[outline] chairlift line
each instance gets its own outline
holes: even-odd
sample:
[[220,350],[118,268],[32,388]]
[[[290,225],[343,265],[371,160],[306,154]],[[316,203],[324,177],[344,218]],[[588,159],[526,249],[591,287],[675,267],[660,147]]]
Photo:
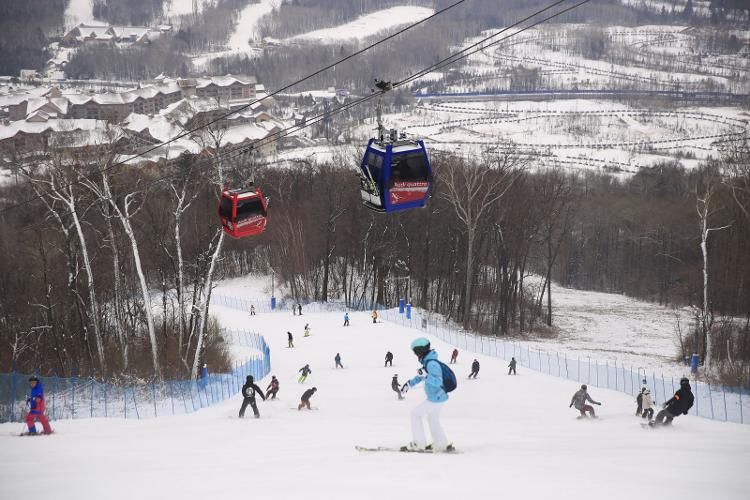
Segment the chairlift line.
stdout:
[[[493,42],[485,47],[480,45],[569,0],[557,0],[557,1],[506,27],[497,32],[398,82],[376,82],[377,91],[316,115],[302,126],[294,125],[270,134],[250,146],[242,146],[220,153],[214,157],[196,161],[200,168],[212,165],[219,160],[239,158],[260,147],[277,141],[292,134],[317,124],[329,117],[348,110],[376,97],[381,98],[386,91],[399,87],[423,77],[427,73],[454,63],[488,47],[501,43],[527,30],[570,11],[591,1],[584,0]],[[380,199],[380,206],[369,207],[382,212],[389,212],[424,206],[429,196],[432,185],[431,180],[432,172],[424,143],[420,140],[408,140],[403,136],[391,135],[386,138],[391,142],[391,161],[393,157],[392,146],[400,141],[407,142],[396,147],[406,147],[406,150],[396,149],[396,158],[402,151],[413,152],[421,156],[423,163],[406,177],[410,175],[416,179],[405,181],[394,189],[387,185],[383,181],[393,182],[393,177],[385,176],[378,180],[372,174],[364,176],[371,186],[377,185]],[[311,78],[334,66],[354,57],[467,1],[460,0],[436,12],[432,15],[408,26],[297,81],[218,118],[175,137],[154,147],[99,170],[105,172],[170,143],[188,134],[193,133],[265,99],[271,97]],[[0,215],[42,198],[46,193],[42,193],[0,210]],[[152,180],[149,185],[169,179],[172,173]],[[388,147],[374,154],[384,157]],[[81,181],[67,183],[67,188],[81,182]],[[34,225],[30,225],[18,230],[22,232]],[[387,202],[383,197],[384,192],[389,195]],[[416,196],[413,192],[421,192],[421,196]],[[274,163],[265,163],[260,166],[266,166]],[[367,150],[375,141],[371,140]],[[405,192],[399,195],[399,189]],[[234,224],[230,218],[225,218]],[[386,139],[385,132],[382,139]]]

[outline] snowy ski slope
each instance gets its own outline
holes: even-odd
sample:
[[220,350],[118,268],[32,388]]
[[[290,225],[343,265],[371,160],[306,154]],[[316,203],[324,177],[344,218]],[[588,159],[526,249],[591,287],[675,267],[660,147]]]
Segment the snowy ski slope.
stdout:
[[[252,318],[237,310],[214,307],[214,312],[227,328],[249,328],[262,332],[271,347],[272,371],[281,381],[280,402],[259,402],[261,420],[235,418],[241,398],[191,415],[144,420],[91,419],[55,422],[56,436],[34,439],[12,437],[21,427],[17,424],[0,425],[0,498],[17,498],[33,489],[36,497],[60,499],[115,499],[232,498],[287,499],[300,496],[310,499],[455,499],[457,495],[480,499],[500,496],[517,499],[608,499],[657,498],[666,494],[683,500],[712,498],[744,499],[750,482],[745,469],[750,461],[750,427],[687,417],[680,418],[672,429],[642,430],[630,397],[613,391],[592,390],[592,396],[602,402],[599,421],[578,421],[568,403],[578,384],[522,370],[517,378],[505,375],[505,362],[479,357],[482,366],[478,381],[465,380],[473,357],[462,351],[456,369],[460,385],[443,410],[443,424],[450,438],[463,453],[451,456],[386,453],[361,454],[353,446],[398,446],[409,441],[409,411],[425,397],[420,387],[400,402],[389,387],[392,375],[398,373],[402,381],[413,375],[418,366],[408,347],[416,331],[386,323],[372,325],[367,313],[351,313],[351,327],[343,328],[341,313],[306,314],[301,317],[260,313]],[[301,393],[313,385],[319,389],[312,403],[319,411],[298,412],[295,408]],[[235,285],[224,291],[259,299],[260,289]],[[313,371],[304,387],[296,382],[296,371],[309,362]],[[388,349],[395,353],[395,367],[383,368],[383,356]],[[434,340],[442,359],[447,360],[451,347]],[[340,352],[346,370],[334,370],[333,356]],[[296,349],[286,349],[286,330],[294,333]],[[310,324],[312,336],[304,339],[302,332],[305,322]]]

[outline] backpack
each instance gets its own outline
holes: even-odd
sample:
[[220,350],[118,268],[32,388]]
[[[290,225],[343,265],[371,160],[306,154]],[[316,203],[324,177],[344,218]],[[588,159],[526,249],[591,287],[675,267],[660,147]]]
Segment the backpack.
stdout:
[[[442,362],[438,360],[431,360],[436,362],[440,365],[442,372],[443,388],[447,394],[453,391],[457,388],[457,380],[455,374],[449,366]],[[425,368],[426,371],[426,365]]]

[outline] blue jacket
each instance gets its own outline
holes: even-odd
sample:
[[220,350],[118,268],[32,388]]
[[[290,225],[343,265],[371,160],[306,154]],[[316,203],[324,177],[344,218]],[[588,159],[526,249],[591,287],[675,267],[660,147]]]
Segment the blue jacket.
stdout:
[[35,387],[30,390],[29,404],[31,410],[36,410],[38,406],[37,405],[37,399],[43,402],[44,396],[42,382],[38,381]]
[[438,357],[436,352],[432,350],[422,359],[422,363],[427,376],[419,375],[409,380],[408,383],[410,387],[414,387],[423,381],[425,382],[425,392],[429,401],[435,403],[442,403],[448,400],[448,395],[443,388],[443,383],[442,368],[437,361]]

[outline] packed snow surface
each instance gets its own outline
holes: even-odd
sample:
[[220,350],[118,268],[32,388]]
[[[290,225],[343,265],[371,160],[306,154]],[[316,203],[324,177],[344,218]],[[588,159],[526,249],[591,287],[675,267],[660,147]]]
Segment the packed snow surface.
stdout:
[[412,6],[400,6],[386,9],[362,16],[351,22],[333,28],[318,30],[292,37],[287,40],[294,41],[307,40],[328,43],[333,43],[346,40],[366,38],[392,28],[416,22],[432,15],[435,11],[429,8]]
[[[281,380],[280,401],[258,403],[262,419],[236,419],[241,397],[191,415],[147,420],[88,419],[52,422],[57,434],[36,439],[12,437],[21,430],[19,424],[0,425],[0,498],[20,498],[32,488],[37,498],[74,499],[116,499],[233,498],[244,495],[254,498],[285,500],[301,496],[310,499],[439,499],[507,497],[517,499],[619,499],[672,497],[684,500],[745,499],[750,481],[746,471],[750,458],[750,426],[719,423],[690,416],[678,418],[672,429],[642,429],[631,397],[611,390],[592,389],[592,397],[602,402],[597,421],[577,420],[568,403],[579,384],[520,369],[518,376],[507,376],[504,361],[477,356],[482,365],[478,381],[466,380],[474,355],[461,351],[455,368],[460,385],[443,408],[442,421],[446,432],[462,454],[438,455],[357,452],[353,446],[399,446],[409,441],[409,411],[426,397],[421,386],[410,391],[404,401],[398,401],[389,384],[394,373],[402,383],[415,374],[418,365],[408,346],[417,331],[387,323],[372,324],[368,313],[351,313],[351,327],[342,327],[342,313],[306,314],[294,317],[286,313],[260,313],[252,318],[242,311],[213,307],[225,327],[263,332],[272,350],[272,373]],[[267,297],[266,286],[253,287],[234,282],[224,292],[252,298]],[[317,411],[296,411],[300,393],[314,385],[319,391],[311,400]],[[308,362],[313,372],[304,385],[297,383],[297,371]],[[433,345],[446,362],[452,347],[433,339]],[[387,349],[395,353],[394,367],[384,368],[383,358]],[[287,329],[295,334],[295,349],[286,349]],[[344,370],[333,369],[336,352],[341,354]],[[301,333],[308,322],[313,335],[305,339]],[[270,376],[258,383],[265,389]]]
[[235,30],[230,37],[228,45],[232,51],[244,51],[249,49],[249,40],[257,40],[259,37],[256,31],[259,20],[264,16],[268,14],[282,2],[279,0],[261,0],[257,3],[254,3],[247,6],[241,11]]
[[93,0],[69,0],[69,1],[64,14],[64,18],[66,29],[70,29],[82,23],[90,23],[94,21],[93,10]]

